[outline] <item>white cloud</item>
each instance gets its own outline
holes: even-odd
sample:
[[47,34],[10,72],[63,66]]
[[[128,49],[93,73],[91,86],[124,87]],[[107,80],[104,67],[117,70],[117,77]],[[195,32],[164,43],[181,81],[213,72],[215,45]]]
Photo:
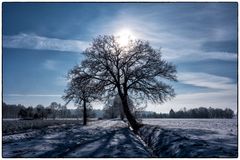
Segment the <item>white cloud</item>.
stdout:
[[175,59],[183,61],[203,60],[207,60],[212,59],[219,60],[232,61],[237,60],[237,55],[236,53],[222,52],[206,52],[199,49],[176,49],[166,48],[162,48],[162,55],[164,59],[173,60]]
[[177,95],[174,99],[163,104],[154,104],[150,103],[147,108],[147,110],[168,113],[172,107],[175,111],[182,109],[184,107],[188,108],[186,109],[201,107],[210,107],[223,108],[223,109],[227,108],[231,108],[236,114],[237,108],[237,89],[235,90],[230,91],[228,90],[224,90],[220,92],[197,93],[181,94]]
[[[207,52],[202,50],[202,45],[210,40],[222,41],[232,39],[228,36],[230,31],[224,28],[220,27],[210,28],[209,31],[212,34],[206,34],[207,32],[202,33],[201,30],[197,31],[193,30],[189,30],[186,28],[181,28],[182,26],[180,24],[179,28],[174,26],[163,18],[161,16],[159,11],[151,10],[151,12],[143,11],[144,15],[140,16],[136,16],[138,12],[137,10],[136,13],[126,9],[120,13],[115,18],[115,20],[110,23],[106,23],[102,24],[102,28],[101,32],[104,34],[111,34],[119,32],[123,28],[127,28],[132,31],[133,35],[138,39],[148,40],[154,48],[162,48],[163,58],[169,60],[191,61],[211,59],[232,61],[237,59],[237,53],[219,52]],[[157,20],[153,17],[158,17],[159,19]],[[194,37],[195,34],[200,36]],[[158,23],[162,19],[162,23]]]
[[187,84],[200,87],[204,87],[212,89],[218,89],[227,90],[231,90],[236,88],[236,85],[232,83],[232,79],[231,79],[227,77],[218,76],[210,74],[198,72],[183,72],[178,74],[178,78],[179,82],[186,84]]
[[46,50],[64,51],[75,52],[81,52],[87,48],[88,44],[87,42],[76,40],[68,40],[53,38],[44,37],[32,34],[28,34],[22,33],[21,34],[10,36],[3,35],[3,47],[8,48],[18,48],[27,49]]
[[183,73],[178,73],[178,78],[181,83],[192,85],[193,86],[210,88],[208,92],[189,93],[177,94],[176,97],[169,101],[162,104],[157,104],[149,103],[147,110],[159,112],[163,112],[168,113],[171,108],[175,110],[178,110],[183,108],[184,107],[188,108],[186,109],[201,107],[201,106],[206,107],[217,107],[225,109],[226,108],[230,108],[236,112],[237,110],[237,84],[233,83],[231,79],[227,77],[223,77],[209,74],[205,73],[199,73],[187,72]]
[[56,70],[57,68],[57,62],[53,60],[47,60],[43,63],[43,67],[49,70]]

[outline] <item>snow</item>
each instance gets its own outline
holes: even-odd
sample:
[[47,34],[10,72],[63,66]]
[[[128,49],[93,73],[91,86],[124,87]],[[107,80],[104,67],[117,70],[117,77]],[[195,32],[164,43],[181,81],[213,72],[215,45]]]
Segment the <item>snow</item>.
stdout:
[[[81,121],[75,119],[75,120],[58,119],[54,120],[49,120],[51,119],[45,120],[23,120],[13,119],[11,120],[7,119],[3,119],[2,124],[3,125],[2,130],[3,135],[15,134],[20,133],[31,132],[31,130],[36,129],[40,129],[51,126],[65,124],[72,124],[81,123]],[[91,120],[92,122],[92,119]]]
[[143,119],[143,123],[148,124],[161,126],[163,128],[170,128],[193,129],[197,129],[201,128],[202,129],[215,131],[223,133],[223,132],[226,133],[227,132],[232,134],[237,135],[237,119]]
[[151,153],[134,134],[128,127],[126,123],[116,120],[104,120],[100,121],[91,122],[88,126],[84,126],[77,124],[73,124],[57,125],[42,129],[37,129],[31,132],[18,134],[9,135],[3,136],[3,157],[73,157],[71,158],[78,157],[151,157]]
[[[237,157],[238,146],[237,141],[237,119],[143,119],[144,126],[139,131],[138,135],[134,134],[128,127],[127,123],[119,120],[101,120],[89,122],[87,126],[83,126],[79,123],[71,123],[59,124],[54,122],[53,125],[46,127],[39,128],[39,127],[27,129],[10,135],[5,134],[2,138],[3,144],[2,149],[3,153],[3,157],[33,157],[37,158],[46,157],[52,158],[57,157],[65,157],[72,158],[77,157],[81,158],[96,157],[127,157],[136,157],[140,158],[149,157],[230,157]],[[47,122],[37,123],[40,125]]]
[[147,144],[152,150],[154,154],[158,157],[237,157],[237,119],[144,119],[143,123],[147,124],[139,130],[139,135]]

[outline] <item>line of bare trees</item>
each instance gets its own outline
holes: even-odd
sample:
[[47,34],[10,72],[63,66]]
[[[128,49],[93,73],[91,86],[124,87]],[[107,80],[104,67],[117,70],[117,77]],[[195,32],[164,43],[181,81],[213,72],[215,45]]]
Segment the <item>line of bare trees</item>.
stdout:
[[55,119],[56,117],[61,118],[65,118],[70,117],[71,113],[70,112],[66,107],[66,106],[59,104],[55,102],[52,102],[49,106],[45,107],[44,106],[40,104],[35,107],[22,108],[19,112],[19,117],[25,119],[45,119],[50,118]]
[[233,118],[234,114],[233,110],[232,110],[228,108],[222,109],[218,108],[214,108],[210,107],[208,108],[202,107],[198,107],[200,108],[196,108],[187,110],[185,109],[177,111],[175,112],[172,108],[170,111],[168,116],[170,117],[168,118]]
[[141,112],[139,116],[139,117],[144,118],[233,118],[234,116],[234,111],[229,108],[222,109],[218,108],[214,108],[210,107],[209,108],[203,107],[198,107],[200,108],[195,108],[187,110],[184,108],[177,111],[175,111],[172,109],[168,112],[170,113],[165,113],[147,112]]
[[[59,104],[55,102],[53,102],[48,106],[44,107],[44,106],[40,104],[35,107],[30,106],[28,107],[24,107],[26,106],[20,104],[16,105],[11,105],[4,103],[3,104],[3,109],[2,107],[3,113],[3,118],[13,118],[32,119],[47,119],[66,118],[79,118],[83,116],[81,108],[77,108],[73,110],[71,109],[66,109],[68,108],[64,105]],[[91,107],[90,109],[89,107],[87,114],[90,116],[88,117],[94,118],[95,116],[95,114]]]

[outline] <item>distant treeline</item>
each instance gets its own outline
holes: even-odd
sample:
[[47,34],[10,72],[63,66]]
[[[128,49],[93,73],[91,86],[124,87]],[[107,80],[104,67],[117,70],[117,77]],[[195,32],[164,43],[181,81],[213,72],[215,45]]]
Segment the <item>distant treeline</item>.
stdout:
[[228,108],[224,109],[214,108],[208,107],[210,108],[200,107],[200,108],[188,109],[190,110],[182,109],[180,110],[175,112],[172,108],[169,113],[161,113],[149,112],[141,113],[140,116],[142,118],[233,118],[234,116],[234,111]]
[[[47,119],[52,118],[50,119],[63,118],[81,118],[83,115],[81,107],[74,109],[68,109],[66,106],[53,102],[48,106],[38,105],[34,107],[30,106],[31,107],[26,107],[20,104],[16,105],[10,105],[3,102],[2,110],[2,114],[3,118],[13,118],[34,119]],[[169,113],[159,113],[147,111],[137,111],[133,113],[137,118],[234,118],[234,111],[228,108],[224,109],[199,107],[201,108],[197,108],[186,110],[185,108],[178,111],[171,109]],[[109,119],[114,118],[121,117],[116,105],[115,108],[109,109],[104,108],[103,110],[95,110],[91,108],[88,109],[87,112],[89,118],[100,118]],[[117,112],[113,114],[116,116],[111,116],[113,115],[112,111],[113,112]]]
[[[54,119],[59,118],[78,118],[82,117],[82,113],[81,109],[67,109],[67,107],[63,105],[59,104],[55,102],[53,102],[48,106],[44,107],[44,106],[40,104],[35,107],[29,106],[30,107],[26,107],[20,104],[16,105],[11,105],[4,103],[3,102],[2,110],[2,114],[3,118],[13,118],[32,119],[46,119],[50,118]],[[89,108],[88,113],[90,118],[94,118],[95,117],[95,113],[90,109]]]

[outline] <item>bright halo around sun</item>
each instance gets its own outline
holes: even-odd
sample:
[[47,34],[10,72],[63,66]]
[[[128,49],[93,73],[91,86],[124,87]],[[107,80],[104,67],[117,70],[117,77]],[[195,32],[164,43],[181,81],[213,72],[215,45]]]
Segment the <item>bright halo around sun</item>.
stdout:
[[121,30],[116,34],[118,38],[118,41],[121,46],[126,46],[129,42],[129,41],[134,39],[135,38],[132,31],[129,29],[123,29]]

